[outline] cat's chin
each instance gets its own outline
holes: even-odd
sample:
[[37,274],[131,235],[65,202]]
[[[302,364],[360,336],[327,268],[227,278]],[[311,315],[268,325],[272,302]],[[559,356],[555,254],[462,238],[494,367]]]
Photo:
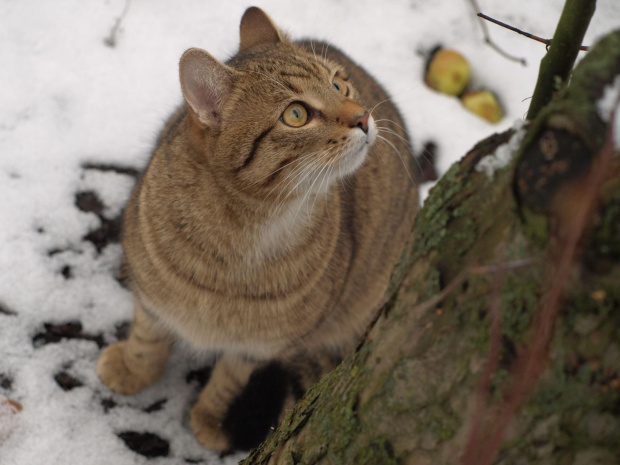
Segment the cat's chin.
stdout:
[[362,166],[368,154],[370,148],[376,140],[378,131],[372,115],[369,119],[369,123],[368,132],[362,136],[360,134],[358,137],[350,151],[343,156],[337,171],[338,177],[345,177],[350,175]]
[[371,144],[365,142],[362,146],[352,150],[345,155],[340,162],[337,172],[337,177],[343,178],[352,174],[361,167],[366,159]]

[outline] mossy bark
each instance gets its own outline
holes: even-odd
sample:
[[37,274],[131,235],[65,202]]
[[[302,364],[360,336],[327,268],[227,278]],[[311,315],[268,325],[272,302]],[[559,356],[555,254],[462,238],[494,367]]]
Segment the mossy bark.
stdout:
[[[599,158],[605,139],[606,123],[599,118],[595,105],[605,86],[620,74],[620,31],[607,36],[580,64],[568,89],[530,125],[513,161],[490,177],[477,169],[481,159],[499,150],[509,150],[521,140],[511,131],[495,135],[477,145],[441,179],[428,198],[417,219],[415,231],[394,274],[390,300],[364,338],[357,351],[309,391],[278,428],[243,464],[459,464],[476,414],[476,395],[489,348],[490,302],[499,295],[501,322],[501,352],[486,402],[499,401],[514,380],[514,362],[531,341],[531,325],[548,285],[545,277],[554,265],[549,250],[555,246],[553,201],[564,186],[573,182]],[[617,155],[612,161],[578,259],[566,289],[544,371],[512,420],[494,464],[620,464],[620,159]],[[544,135],[557,130],[558,147],[549,163],[562,161],[561,154],[570,152],[569,160],[556,166],[551,180],[548,166],[535,158],[546,153]],[[493,272],[492,264],[506,264],[502,273]]]

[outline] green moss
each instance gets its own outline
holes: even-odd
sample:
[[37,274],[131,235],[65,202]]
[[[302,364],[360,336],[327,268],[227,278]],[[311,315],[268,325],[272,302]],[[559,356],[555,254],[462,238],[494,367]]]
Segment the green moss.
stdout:
[[602,208],[603,215],[596,225],[590,237],[587,247],[597,260],[606,259],[615,261],[620,260],[620,179],[617,178],[610,181],[604,188],[604,197]]
[[462,220],[459,225],[455,225],[455,229],[451,239],[457,243],[461,252],[469,250],[475,243],[478,237],[478,231],[477,222],[472,218],[468,217]]
[[[560,429],[544,440],[572,456],[592,447],[600,447],[614,450],[620,442],[620,425],[617,408],[620,403],[620,388],[617,384],[620,372],[602,363],[611,348],[616,343],[620,326],[619,301],[614,293],[607,294],[604,299],[595,299],[590,296],[590,287],[583,283],[573,283],[571,296],[567,298],[551,349],[552,364],[535,389],[526,405],[526,410],[533,419],[534,424],[539,424],[552,415],[559,416]],[[535,439],[525,437],[524,441],[532,443]]]
[[452,412],[448,401],[445,400],[441,403],[430,404],[428,407],[417,413],[417,434],[426,441],[426,448],[431,449],[436,447],[441,443],[446,441],[452,438],[461,425],[460,418]]
[[534,267],[527,270],[520,270],[520,272],[512,272],[506,278],[506,282],[502,290],[501,323],[502,333],[516,343],[524,343],[524,339],[525,333],[531,322],[532,316],[538,304],[540,293],[540,275],[538,267]]
[[383,436],[379,436],[372,439],[367,446],[357,451],[354,460],[348,463],[359,465],[402,465],[402,460],[395,451],[389,439]]
[[441,288],[441,274],[437,269],[433,268],[429,272],[425,281],[421,283],[421,301],[427,300],[435,295],[440,292]]
[[524,206],[521,211],[521,212],[525,225],[524,232],[532,241],[540,247],[544,247],[548,241],[548,231],[549,225],[548,218],[544,215],[538,212],[536,212]]
[[416,220],[416,229],[419,233],[414,246],[414,255],[424,255],[438,246],[446,236],[447,232],[446,228],[452,217],[451,213],[445,209],[445,203],[448,201],[462,189],[462,185],[458,180],[458,175],[460,171],[460,166],[458,162],[453,164],[450,168],[439,181],[431,190],[427,199]]

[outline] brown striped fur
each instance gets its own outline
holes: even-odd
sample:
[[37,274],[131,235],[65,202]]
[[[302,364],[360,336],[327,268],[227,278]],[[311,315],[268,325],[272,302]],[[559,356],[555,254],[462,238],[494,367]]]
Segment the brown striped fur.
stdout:
[[[305,389],[350,352],[383,302],[391,271],[411,231],[418,202],[404,124],[382,88],[364,71],[339,51],[326,44],[288,42],[261,10],[250,7],[242,18],[240,52],[224,65],[197,48],[185,52],[180,63],[181,86],[186,101],[165,126],[144,177],[135,188],[126,209],[123,247],[136,302],[134,324],[129,339],[107,348],[101,355],[97,371],[104,383],[118,392],[132,394],[154,382],[163,372],[172,340],[179,338],[198,348],[221,353],[210,380],[191,414],[191,427],[206,448],[226,450],[231,443],[219,427],[231,401],[242,391],[253,370],[274,359],[297,370]],[[288,127],[280,117],[291,102],[303,102],[312,117],[300,128]],[[341,93],[331,83],[338,79],[347,84]],[[370,118],[366,112],[376,106]]]

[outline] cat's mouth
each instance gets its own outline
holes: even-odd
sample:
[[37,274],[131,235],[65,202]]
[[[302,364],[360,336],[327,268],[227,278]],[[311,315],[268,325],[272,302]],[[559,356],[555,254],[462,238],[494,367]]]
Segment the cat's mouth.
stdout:
[[332,184],[351,175],[361,167],[366,159],[369,151],[371,147],[377,139],[378,131],[374,119],[370,117],[368,123],[368,131],[363,131],[358,128],[352,128],[345,145],[335,149],[331,156],[328,156],[324,163],[319,164],[305,176],[303,181],[299,181],[293,189],[307,190],[315,194],[327,191]]
[[340,158],[339,163],[339,174],[343,177],[353,173],[363,164],[368,154],[370,148],[376,140],[378,131],[374,119],[371,115],[368,122],[368,131],[364,132],[357,129],[352,129],[353,133],[351,138],[350,145]]
[[376,124],[373,117],[371,115],[369,118],[368,124],[367,143],[370,147],[376,140],[378,132]]

